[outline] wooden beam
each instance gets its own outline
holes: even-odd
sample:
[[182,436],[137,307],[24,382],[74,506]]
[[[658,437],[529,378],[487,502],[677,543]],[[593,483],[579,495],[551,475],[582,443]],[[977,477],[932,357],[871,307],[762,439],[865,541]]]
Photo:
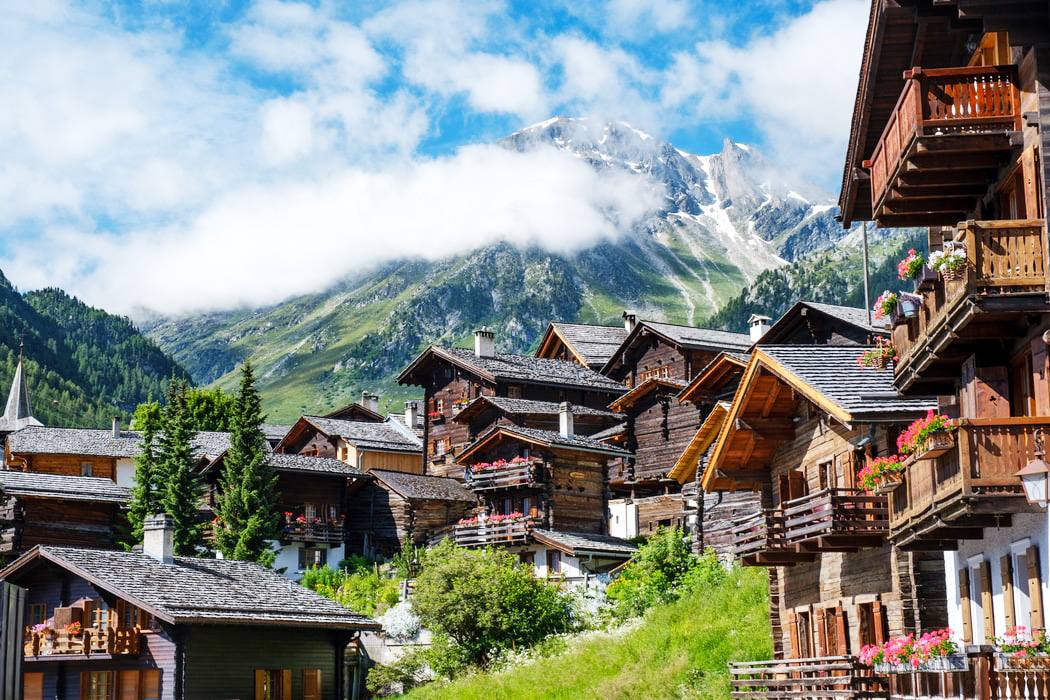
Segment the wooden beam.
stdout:
[[769,416],[780,394],[782,385],[780,381],[777,378],[773,377],[774,384],[762,407],[760,415],[763,419]]
[[744,418],[737,418],[733,427],[738,431],[744,431],[752,433],[758,439],[774,441],[792,440],[795,436],[795,429],[793,420],[789,418],[769,418],[761,420],[757,425]]

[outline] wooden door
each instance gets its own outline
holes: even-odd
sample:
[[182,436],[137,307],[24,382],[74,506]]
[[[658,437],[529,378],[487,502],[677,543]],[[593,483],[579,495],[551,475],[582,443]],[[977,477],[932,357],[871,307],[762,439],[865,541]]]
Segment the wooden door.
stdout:
[[1031,342],[1031,364],[1032,378],[1031,385],[1034,405],[1035,415],[1040,416],[1050,416],[1050,375],[1048,375],[1048,356],[1047,347],[1040,336]]

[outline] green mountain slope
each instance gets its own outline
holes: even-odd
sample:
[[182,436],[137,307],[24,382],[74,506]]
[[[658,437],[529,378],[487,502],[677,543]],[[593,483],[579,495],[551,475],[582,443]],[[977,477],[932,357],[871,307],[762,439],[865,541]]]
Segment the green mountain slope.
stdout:
[[128,417],[137,404],[151,397],[162,397],[167,380],[173,375],[185,376],[185,371],[152,341],[141,335],[129,320],[88,306],[57,289],[48,289],[20,294],[0,272],[0,390],[5,400],[18,359],[19,345],[24,339],[26,376],[34,415],[47,426],[106,427],[115,415]]

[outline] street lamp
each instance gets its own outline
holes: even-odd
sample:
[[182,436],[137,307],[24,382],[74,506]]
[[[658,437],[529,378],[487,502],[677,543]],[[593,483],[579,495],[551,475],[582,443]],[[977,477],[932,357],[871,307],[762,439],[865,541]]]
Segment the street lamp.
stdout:
[[1048,489],[1048,477],[1050,477],[1050,466],[1042,459],[1045,455],[1042,429],[1036,429],[1034,436],[1035,448],[1034,459],[1016,473],[1021,479],[1027,500],[1031,504],[1045,507],[1050,501],[1050,489]]

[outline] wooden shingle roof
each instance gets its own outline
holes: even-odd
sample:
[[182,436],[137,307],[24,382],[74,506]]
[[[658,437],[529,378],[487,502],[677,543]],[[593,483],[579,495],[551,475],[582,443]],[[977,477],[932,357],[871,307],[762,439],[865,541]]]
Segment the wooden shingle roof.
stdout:
[[607,326],[558,322],[551,322],[547,328],[536,352],[536,357],[550,357],[550,353],[560,341],[581,363],[593,369],[600,369],[612,356],[628,335],[623,325]]
[[28,472],[0,470],[0,492],[7,496],[28,497],[121,504],[125,504],[129,497],[129,489],[118,485],[108,478],[72,476],[40,472]]
[[592,554],[608,558],[620,558],[627,559],[635,555],[639,551],[636,546],[625,540],[613,536],[593,533],[540,529],[532,529],[532,535],[536,541],[550,546],[561,551],[570,556],[578,557]]
[[[54,454],[77,455],[117,458],[134,458],[140,453],[142,437],[140,431],[120,430],[120,437],[114,437],[111,430],[38,427],[29,427],[8,435],[8,444],[11,454]],[[230,446],[230,433],[202,431],[196,434],[192,442],[195,457],[215,457],[223,453]]]
[[403,497],[410,500],[429,500],[463,502],[476,502],[476,498],[473,493],[457,480],[447,477],[413,474],[398,471],[374,469],[369,472],[375,479],[388,487]]

